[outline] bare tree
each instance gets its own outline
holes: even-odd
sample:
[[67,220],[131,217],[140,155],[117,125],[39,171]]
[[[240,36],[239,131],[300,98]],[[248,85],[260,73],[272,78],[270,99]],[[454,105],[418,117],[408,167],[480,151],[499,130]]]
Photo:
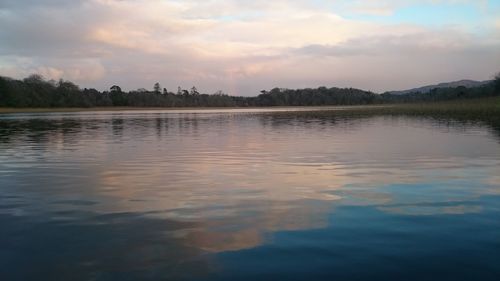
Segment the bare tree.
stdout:
[[155,82],[153,89],[155,94],[160,94],[161,92],[161,85],[157,82],[156,84]]

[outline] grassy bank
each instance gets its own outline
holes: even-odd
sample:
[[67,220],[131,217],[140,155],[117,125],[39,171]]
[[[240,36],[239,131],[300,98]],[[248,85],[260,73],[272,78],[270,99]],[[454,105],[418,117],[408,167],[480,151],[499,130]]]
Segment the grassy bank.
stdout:
[[368,108],[387,107],[393,105],[373,105],[333,106],[329,105],[327,106],[279,106],[257,107],[132,107],[128,106],[126,107],[94,107],[82,108],[76,107],[32,108],[22,108],[0,107],[0,113],[40,113],[63,112],[92,112],[115,111],[145,111],[149,110],[170,111],[206,110],[260,110],[274,110],[279,111],[289,109],[304,111],[339,110],[359,110]]
[[[500,97],[488,97],[490,98],[470,99],[458,100],[442,102],[397,104],[365,106],[345,106],[335,107],[331,106],[319,107],[296,107],[303,109],[310,108],[316,110],[324,109],[325,111],[336,108],[343,108],[342,112],[352,113],[389,114],[397,114],[418,115],[427,114],[475,116],[496,116],[500,117]],[[101,107],[79,108],[4,108],[0,107],[0,113],[20,113],[65,112],[105,111],[154,110],[197,110],[204,109],[208,110],[227,109],[238,109],[238,107],[177,107],[173,108],[167,107]],[[270,107],[257,107],[257,109],[270,108]],[[287,108],[285,107],[271,107],[273,108]]]
[[500,97],[488,97],[490,98],[469,99],[440,102],[396,104],[385,107],[367,107],[361,110],[353,109],[352,112],[365,113],[391,114],[420,115],[443,115],[483,117],[487,116],[490,117],[495,116],[500,117]]
[[[131,111],[152,110],[182,110],[199,109],[203,108],[189,108],[185,107],[181,108],[152,107],[116,107],[90,107],[86,108],[76,107],[64,107],[56,108],[58,107],[50,108],[18,108],[4,107],[0,107],[0,113],[39,113],[62,112],[78,112],[109,111]],[[217,109],[215,108],[209,108],[212,109]]]

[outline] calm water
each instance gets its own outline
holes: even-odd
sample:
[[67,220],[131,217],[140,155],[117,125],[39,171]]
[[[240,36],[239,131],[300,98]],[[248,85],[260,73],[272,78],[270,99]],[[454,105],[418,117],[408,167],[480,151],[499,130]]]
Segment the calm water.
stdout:
[[327,280],[500,280],[500,132],[489,124],[427,118],[376,116],[355,117],[337,112],[275,112],[250,110],[165,112],[155,111],[0,115],[0,280]]

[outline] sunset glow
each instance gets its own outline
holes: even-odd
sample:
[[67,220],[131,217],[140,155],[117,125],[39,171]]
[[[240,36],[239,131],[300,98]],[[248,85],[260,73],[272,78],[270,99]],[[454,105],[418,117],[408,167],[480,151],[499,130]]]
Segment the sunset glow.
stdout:
[[260,1],[228,0],[224,1],[106,0],[67,1],[63,0],[29,1],[3,0],[0,5],[0,75],[21,78],[33,73],[39,73],[48,79],[69,79],[85,87],[93,87],[103,90],[117,83],[125,89],[150,88],[157,81],[169,90],[174,90],[179,86],[187,88],[195,85],[204,92],[212,93],[219,89],[232,95],[257,95],[260,90],[275,87],[293,88],[326,86],[355,87],[377,92],[408,88],[437,82],[464,79],[489,80],[498,69],[500,58],[500,1],[435,0],[421,1],[398,1],[388,0],[366,1]]

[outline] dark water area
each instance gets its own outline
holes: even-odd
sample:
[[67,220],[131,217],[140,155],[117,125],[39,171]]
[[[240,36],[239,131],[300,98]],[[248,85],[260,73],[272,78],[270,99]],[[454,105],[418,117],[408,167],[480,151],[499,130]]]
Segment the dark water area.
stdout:
[[280,111],[270,110],[154,111],[12,114],[0,115],[0,280],[353,280],[500,280],[500,126],[486,122],[424,117],[367,115],[356,116],[334,110],[326,112]]

